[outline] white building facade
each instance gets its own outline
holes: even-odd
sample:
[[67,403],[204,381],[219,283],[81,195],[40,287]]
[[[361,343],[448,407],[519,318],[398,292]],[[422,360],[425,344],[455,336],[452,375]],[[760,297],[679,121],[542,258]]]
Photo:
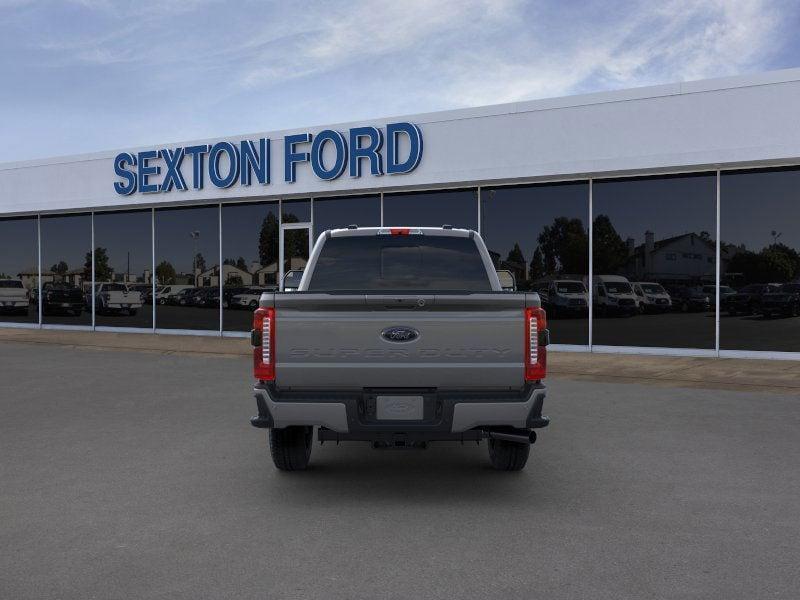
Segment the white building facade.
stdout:
[[[534,289],[535,282],[563,277],[589,285],[598,274],[650,278],[666,287],[699,289],[710,284],[742,289],[768,283],[780,284],[789,296],[800,277],[800,100],[800,68],[762,74],[267,133],[261,133],[0,165],[0,281],[22,279],[31,300],[27,312],[0,309],[0,326],[59,328],[239,336],[249,329],[249,312],[236,308],[235,296],[278,286],[287,270],[302,268],[315,238],[325,229],[350,225],[451,225],[481,232],[499,269],[513,270],[519,289]],[[714,293],[705,309],[624,317],[595,315],[591,306],[578,305],[549,322],[555,348],[590,351],[800,358],[800,320],[788,299],[785,319],[763,319],[755,304],[751,313],[728,317],[724,298]],[[79,315],[59,309],[74,282],[127,281],[154,286],[151,303],[135,314],[97,315],[89,303]],[[161,285],[205,287],[219,286],[219,300],[194,306],[157,296]]]

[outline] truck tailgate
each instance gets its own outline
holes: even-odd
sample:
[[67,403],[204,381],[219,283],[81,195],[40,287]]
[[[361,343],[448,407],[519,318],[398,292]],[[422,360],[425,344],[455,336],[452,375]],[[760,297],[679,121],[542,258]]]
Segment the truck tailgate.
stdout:
[[[518,388],[523,385],[524,321],[525,294],[501,292],[466,294],[406,295],[364,295],[313,293],[274,294],[276,350],[276,382],[281,387],[339,389],[382,387],[461,389]],[[415,338],[407,341],[390,341],[386,329],[398,328]]]

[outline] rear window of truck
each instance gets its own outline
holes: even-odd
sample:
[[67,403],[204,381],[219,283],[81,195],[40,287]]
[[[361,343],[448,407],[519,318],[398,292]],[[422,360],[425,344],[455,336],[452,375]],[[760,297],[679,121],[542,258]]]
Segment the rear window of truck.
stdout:
[[357,236],[328,238],[322,248],[308,287],[310,291],[491,291],[491,285],[479,251],[474,241],[470,238],[423,236],[397,236],[379,235],[374,237]]

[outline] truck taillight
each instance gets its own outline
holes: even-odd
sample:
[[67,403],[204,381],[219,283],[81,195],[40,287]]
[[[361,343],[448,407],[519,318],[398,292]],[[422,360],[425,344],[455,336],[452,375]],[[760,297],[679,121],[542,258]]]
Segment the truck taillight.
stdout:
[[530,307],[525,309],[525,381],[537,381],[546,378],[546,346],[548,342],[549,334],[547,330],[546,317],[544,309],[536,307]]
[[254,377],[259,380],[272,382],[275,378],[275,308],[259,308],[254,312],[253,330],[251,336],[253,347]]

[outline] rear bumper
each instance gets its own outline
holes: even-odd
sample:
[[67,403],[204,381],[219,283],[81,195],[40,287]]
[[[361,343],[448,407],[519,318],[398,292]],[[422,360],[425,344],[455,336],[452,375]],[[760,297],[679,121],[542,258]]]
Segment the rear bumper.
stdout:
[[[517,429],[530,429],[546,427],[550,419],[541,415],[547,388],[541,384],[531,384],[518,391],[487,392],[396,389],[322,393],[318,392],[280,391],[271,384],[259,384],[253,387],[259,414],[251,419],[252,426],[262,428],[280,428],[296,425],[320,426],[335,432],[364,437],[358,439],[372,439],[396,432],[413,433],[417,439],[458,439],[458,434],[482,427],[509,427]],[[398,394],[421,395],[424,400],[424,419],[412,421],[380,420],[375,418],[373,398],[381,394]]]

